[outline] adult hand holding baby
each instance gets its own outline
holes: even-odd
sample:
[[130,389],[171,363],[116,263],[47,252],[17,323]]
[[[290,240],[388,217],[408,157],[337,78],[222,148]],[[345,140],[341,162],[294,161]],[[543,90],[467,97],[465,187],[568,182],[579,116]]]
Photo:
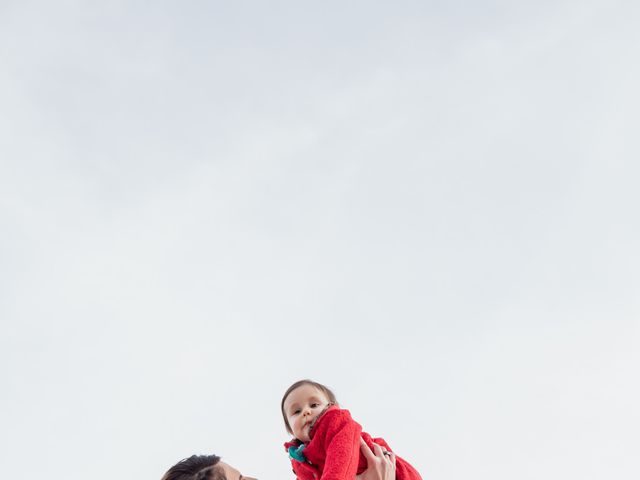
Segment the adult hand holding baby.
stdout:
[[395,480],[396,472],[396,458],[393,452],[384,451],[380,445],[374,443],[374,451],[372,451],[364,440],[360,437],[360,447],[362,454],[367,458],[367,470],[356,476],[356,480]]

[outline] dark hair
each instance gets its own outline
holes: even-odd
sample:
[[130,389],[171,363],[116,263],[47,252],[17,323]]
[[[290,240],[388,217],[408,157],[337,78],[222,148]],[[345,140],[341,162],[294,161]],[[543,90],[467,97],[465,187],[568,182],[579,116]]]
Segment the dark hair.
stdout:
[[226,480],[224,472],[221,468],[214,468],[216,464],[220,461],[220,457],[213,455],[193,455],[182,460],[170,468],[164,475],[161,480]]
[[337,400],[333,392],[327,387],[321,384],[308,379],[304,379],[296,382],[289,387],[286,391],[282,399],[281,404],[281,411],[284,421],[286,429],[288,433],[293,434],[292,430],[284,410],[284,404],[286,399],[290,394],[294,390],[304,385],[309,385],[314,387],[320,391],[325,394],[330,403],[337,404]]

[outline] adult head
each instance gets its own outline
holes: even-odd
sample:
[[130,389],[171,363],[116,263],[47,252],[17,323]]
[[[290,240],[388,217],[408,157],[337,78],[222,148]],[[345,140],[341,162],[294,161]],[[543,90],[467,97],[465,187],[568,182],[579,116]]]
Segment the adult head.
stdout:
[[169,469],[162,478],[161,480],[257,480],[252,478],[244,476],[235,468],[221,461],[219,456],[214,455],[193,455],[182,460]]

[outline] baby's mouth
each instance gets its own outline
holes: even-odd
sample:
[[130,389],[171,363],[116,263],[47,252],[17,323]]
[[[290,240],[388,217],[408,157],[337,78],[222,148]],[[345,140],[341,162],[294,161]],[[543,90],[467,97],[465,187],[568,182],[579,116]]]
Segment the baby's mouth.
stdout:
[[310,433],[315,424],[317,417],[309,419],[305,424],[304,427],[308,434]]
[[314,419],[311,419],[304,423],[303,429],[308,433],[309,433],[314,423]]

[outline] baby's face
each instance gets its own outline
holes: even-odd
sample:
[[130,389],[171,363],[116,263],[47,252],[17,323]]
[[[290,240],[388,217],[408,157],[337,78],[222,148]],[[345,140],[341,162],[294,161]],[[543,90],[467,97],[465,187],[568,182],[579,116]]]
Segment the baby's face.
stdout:
[[309,431],[312,423],[330,402],[323,392],[311,385],[304,384],[291,392],[284,401],[284,412],[295,437],[302,442],[309,442]]

